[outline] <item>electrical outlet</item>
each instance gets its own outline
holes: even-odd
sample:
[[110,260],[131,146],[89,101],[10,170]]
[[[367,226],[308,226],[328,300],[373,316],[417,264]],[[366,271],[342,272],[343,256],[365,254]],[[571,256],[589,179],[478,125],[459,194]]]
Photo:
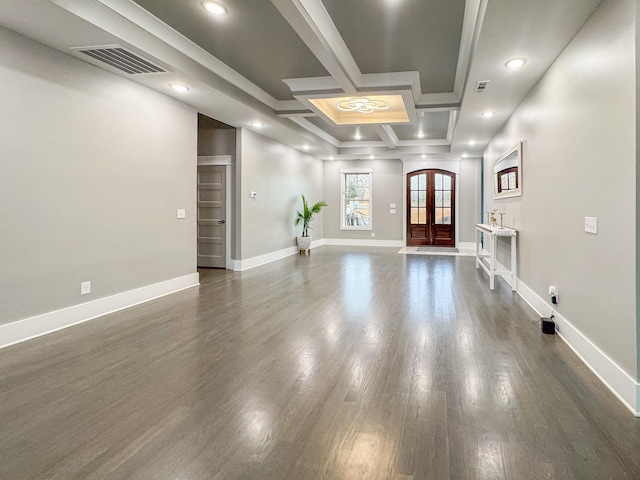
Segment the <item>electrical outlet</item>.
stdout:
[[91,293],[91,282],[89,281],[85,281],[87,282],[82,282],[80,286],[80,291],[81,295],[85,295]]
[[375,234],[373,231],[371,234],[372,239],[374,236],[375,238]]
[[185,219],[186,217],[186,210],[184,209],[177,209],[177,219]]
[[558,288],[555,286],[551,285],[550,287],[549,285],[549,292],[548,292],[551,299],[552,304],[556,305],[558,303],[558,299],[559,293]]

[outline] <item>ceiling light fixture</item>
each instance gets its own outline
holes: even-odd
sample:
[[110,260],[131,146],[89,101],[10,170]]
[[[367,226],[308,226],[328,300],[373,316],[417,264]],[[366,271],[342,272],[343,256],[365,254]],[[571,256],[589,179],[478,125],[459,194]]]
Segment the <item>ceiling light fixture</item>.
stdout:
[[310,147],[307,145],[303,145],[302,149],[303,147],[303,151],[304,149],[305,151],[309,150]]
[[417,138],[421,139],[425,137],[425,134],[422,132],[418,132],[417,137]]
[[266,125],[264,123],[257,121],[253,121],[249,123],[256,128],[262,128]]
[[361,140],[362,138],[362,137],[360,133],[356,133],[354,136],[354,139],[357,140]]
[[340,110],[346,112],[356,112],[366,114],[370,114],[376,111],[388,110],[390,106],[386,101],[380,100],[371,100],[365,97],[357,97],[337,102],[336,107]]
[[185,93],[190,90],[189,89],[189,88],[185,86],[180,84],[170,83],[169,86],[174,90],[180,93]]
[[329,158],[330,161],[333,161],[334,160],[334,156],[332,155],[330,155]]
[[373,155],[369,155],[369,159],[372,160],[376,157]]
[[515,58],[510,60],[505,63],[505,67],[509,69],[517,69],[525,65],[527,61],[525,58]]
[[427,157],[427,155],[426,154],[422,154],[421,157],[422,159],[426,159]]
[[495,112],[491,111],[486,111],[482,113],[481,112],[481,116],[485,118],[490,118],[494,116],[495,114]]
[[474,140],[470,140],[468,143],[468,145],[472,146],[476,144],[476,141]]
[[210,0],[206,0],[202,2],[203,8],[213,15],[225,15],[228,13],[226,7],[220,3],[216,1]]

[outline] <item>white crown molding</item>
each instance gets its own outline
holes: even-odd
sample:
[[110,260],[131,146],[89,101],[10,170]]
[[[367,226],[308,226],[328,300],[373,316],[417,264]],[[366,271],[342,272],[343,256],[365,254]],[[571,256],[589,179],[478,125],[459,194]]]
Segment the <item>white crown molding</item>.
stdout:
[[329,76],[317,77],[295,78],[285,79],[282,80],[290,89],[292,93],[321,92],[325,92],[329,91],[338,92],[343,91],[340,86],[333,77]]
[[390,150],[395,150],[396,147],[399,141],[398,138],[393,129],[390,125],[376,125],[376,131],[378,135]]
[[397,147],[417,147],[423,146],[446,145],[450,145],[450,141],[446,139],[415,139],[411,140],[401,140],[397,142]]
[[301,116],[290,116],[289,118],[294,122],[312,133],[323,139],[338,149],[341,145],[341,142],[331,135],[323,130],[319,127]]
[[430,93],[421,95],[416,104],[416,110],[429,109],[432,107],[444,106],[451,107],[459,107],[461,97],[453,92],[447,92],[443,93]]
[[199,273],[191,274],[102,298],[6,324],[0,326],[0,348],[6,347],[94,319],[189,288],[199,285]]
[[459,110],[452,110],[450,112],[447,131],[447,137],[446,137],[449,145],[450,145],[455,131],[455,127],[457,123],[457,119],[459,114]]

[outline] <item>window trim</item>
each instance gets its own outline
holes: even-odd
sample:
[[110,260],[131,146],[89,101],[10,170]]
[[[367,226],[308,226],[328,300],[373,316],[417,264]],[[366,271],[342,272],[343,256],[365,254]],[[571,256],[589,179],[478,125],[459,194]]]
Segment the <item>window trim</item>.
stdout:
[[[340,169],[340,188],[341,204],[340,227],[341,230],[359,231],[369,231],[373,230],[373,168],[369,167],[363,167],[359,168],[344,168]],[[369,225],[365,226],[348,226],[345,224],[346,218],[346,189],[345,185],[346,179],[346,174],[352,174],[369,175],[369,209],[370,217]]]

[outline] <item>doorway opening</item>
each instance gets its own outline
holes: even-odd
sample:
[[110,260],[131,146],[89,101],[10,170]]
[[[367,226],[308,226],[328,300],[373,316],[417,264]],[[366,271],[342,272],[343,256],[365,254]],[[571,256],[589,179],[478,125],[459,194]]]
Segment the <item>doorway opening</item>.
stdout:
[[202,114],[198,114],[198,155],[197,178],[197,268],[206,267],[227,269],[231,268],[231,198],[230,194],[231,190],[232,169],[236,151],[236,129]]

